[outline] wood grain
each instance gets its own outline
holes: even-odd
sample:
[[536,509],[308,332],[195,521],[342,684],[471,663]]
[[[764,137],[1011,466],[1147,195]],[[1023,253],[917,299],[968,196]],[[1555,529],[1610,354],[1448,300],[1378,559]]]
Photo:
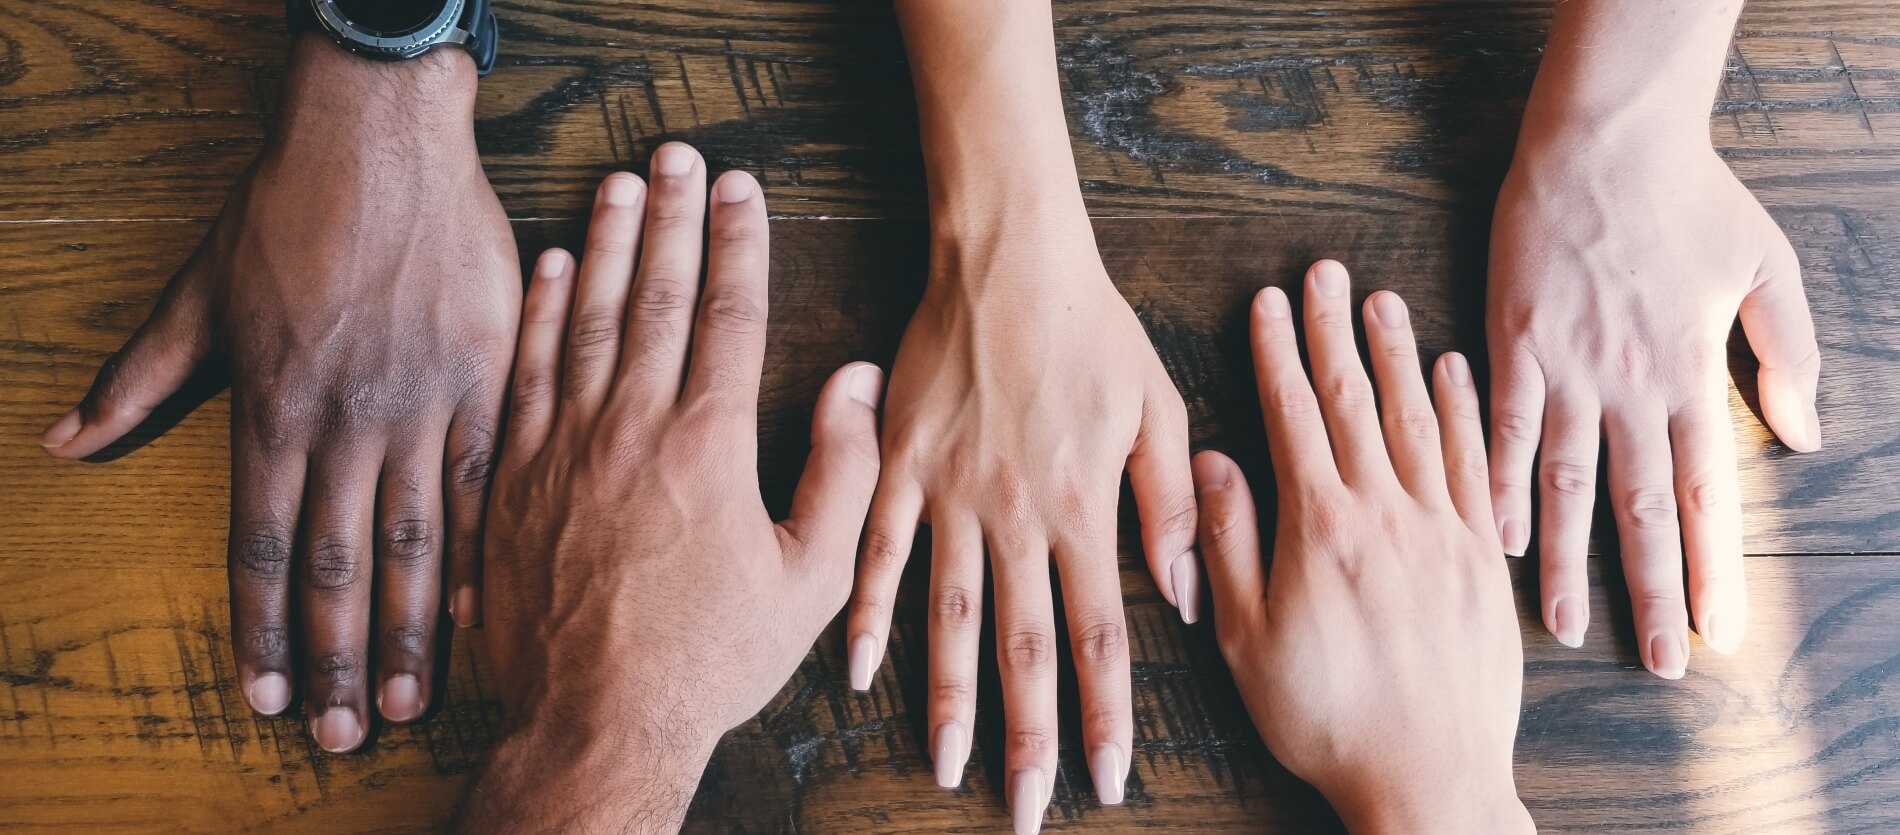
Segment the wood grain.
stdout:
[[[1076,154],[1093,212],[1106,215],[1267,214],[1317,210],[1384,215],[1488,204],[1507,163],[1519,109],[1533,76],[1548,6],[1535,0],[1211,0],[1190,5],[1131,0],[1071,0],[1057,3],[1059,54]],[[915,216],[921,209],[921,168],[908,78],[889,3],[842,0],[707,0],[679,3],[520,0],[498,3],[504,41],[500,69],[482,86],[478,132],[491,177],[514,217],[572,217],[584,211],[596,179],[672,138],[690,138],[717,164],[751,170],[777,194],[776,213],[804,216]],[[258,0],[0,0],[0,219],[213,218],[230,183],[261,146],[282,73],[282,12]],[[1900,59],[1891,0],[1757,0],[1745,12],[1711,124],[1717,145],[1766,203],[1827,198],[1841,183],[1899,200]]]
[[[281,9],[265,0],[0,0],[0,380],[0,827],[28,831],[412,831],[443,823],[499,725],[478,632],[458,634],[428,722],[377,730],[365,754],[335,758],[310,745],[298,720],[252,718],[232,682],[224,569],[228,403],[212,382],[171,406],[108,463],[65,464],[45,458],[32,441],[142,318],[266,135],[282,69]],[[1564,650],[1526,620],[1527,688],[1518,749],[1520,789],[1544,831],[1873,832],[1900,829],[1900,509],[1900,115],[1900,19],[1889,0],[1754,0],[1745,13],[1710,126],[1719,150],[1786,228],[1800,255],[1824,352],[1822,453],[1791,456],[1758,425],[1746,344],[1732,343],[1752,612],[1747,650],[1727,659],[1697,648],[1689,678],[1670,684],[1640,671],[1614,554],[1590,561],[1595,623],[1583,650]],[[1364,291],[1387,286],[1408,297],[1427,355],[1454,348],[1482,356],[1481,299],[1487,217],[1536,61],[1549,6],[1537,0],[1323,0],[1319,2],[1058,0],[1058,50],[1075,149],[1107,263],[1188,399],[1198,445],[1227,449],[1264,485],[1265,460],[1244,340],[1244,303],[1258,285],[1290,283],[1317,256],[1346,260]],[[774,215],[772,344],[763,391],[761,469],[769,505],[782,512],[803,459],[810,402],[829,370],[852,359],[890,360],[927,262],[913,105],[889,4],[857,0],[503,1],[504,64],[482,87],[477,136],[528,259],[543,245],[576,245],[593,180],[675,137],[700,145],[716,167],[746,167],[766,183]],[[935,789],[922,746],[921,548],[900,603],[891,656],[869,696],[847,691],[840,634],[829,632],[773,705],[726,739],[703,781],[687,829],[719,833],[1004,831],[998,694],[990,674],[965,789]],[[1050,829],[1329,832],[1338,824],[1314,792],[1275,766],[1245,719],[1207,627],[1180,626],[1148,580],[1126,517],[1121,559],[1135,658],[1137,742],[1127,805],[1099,808],[1078,750],[1064,747]],[[1525,612],[1534,612],[1535,563],[1510,560]]]

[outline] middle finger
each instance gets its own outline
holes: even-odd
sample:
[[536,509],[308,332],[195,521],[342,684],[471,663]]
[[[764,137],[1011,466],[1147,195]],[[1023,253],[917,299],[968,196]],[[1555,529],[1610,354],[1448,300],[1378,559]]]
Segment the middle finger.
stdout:
[[306,709],[314,738],[324,750],[339,754],[356,749],[366,736],[368,710],[366,685],[372,546],[371,535],[380,461],[379,450],[339,449],[313,459],[303,523],[301,595],[308,668],[305,675]]
[[1608,447],[1611,496],[1642,660],[1651,671],[1665,679],[1681,678],[1688,663],[1687,618],[1671,451],[1666,428],[1666,415],[1662,407],[1626,406],[1605,411],[1605,432]]
[[1003,688],[1007,740],[1004,755],[1008,803],[1018,835],[1038,831],[1054,784],[1058,732],[1055,627],[1050,582],[1048,545],[1037,536],[988,534],[996,607],[997,652]]

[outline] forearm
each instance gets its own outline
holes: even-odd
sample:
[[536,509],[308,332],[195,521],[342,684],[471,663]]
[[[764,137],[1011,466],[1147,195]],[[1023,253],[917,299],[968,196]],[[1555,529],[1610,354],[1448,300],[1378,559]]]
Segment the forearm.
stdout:
[[677,733],[602,730],[584,722],[545,722],[511,732],[494,750],[466,800],[457,830],[462,833],[562,832],[673,833],[679,830],[717,737],[681,739]]
[[988,227],[1010,217],[1059,218],[1086,226],[1086,216],[1072,156],[1057,71],[1051,10],[1047,0],[897,0],[896,7],[915,83],[933,223],[935,227]]
[[1562,134],[1585,141],[1594,136],[1611,135],[1708,139],[1709,112],[1724,66],[1724,59],[1742,4],[1741,0],[1564,0],[1558,3],[1548,43],[1525,115],[1523,138],[1534,143]]

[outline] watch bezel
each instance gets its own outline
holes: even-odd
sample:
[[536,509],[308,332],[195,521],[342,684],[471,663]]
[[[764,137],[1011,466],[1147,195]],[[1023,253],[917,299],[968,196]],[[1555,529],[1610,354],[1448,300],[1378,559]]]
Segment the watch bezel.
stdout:
[[422,53],[437,45],[462,41],[445,37],[455,31],[469,0],[446,0],[442,8],[432,19],[408,34],[397,36],[382,35],[358,26],[347,17],[337,5],[337,0],[317,0],[312,4],[320,24],[361,49],[394,57],[406,58]]

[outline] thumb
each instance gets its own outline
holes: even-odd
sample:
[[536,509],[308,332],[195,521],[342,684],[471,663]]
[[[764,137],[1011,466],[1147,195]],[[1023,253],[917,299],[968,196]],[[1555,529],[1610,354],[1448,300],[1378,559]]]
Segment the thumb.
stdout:
[[1815,400],[1820,368],[1820,355],[1795,253],[1783,238],[1776,236],[1779,245],[1762,266],[1758,285],[1743,299],[1739,314],[1747,338],[1760,363],[1758,387],[1766,423],[1787,446],[1799,452],[1815,451],[1822,445]]
[[883,372],[870,363],[852,363],[834,373],[819,396],[813,420],[811,453],[793,498],[790,517],[779,527],[796,545],[796,558],[818,561],[822,570],[836,569],[848,576],[879,472],[879,452],[877,432],[877,407],[883,391]]
[[211,341],[206,306],[192,294],[197,283],[189,279],[190,265],[166,287],[149,317],[117,353],[104,362],[83,401],[44,431],[39,443],[51,454],[60,458],[80,458],[96,453],[138,425],[160,404],[182,386],[208,352]]

